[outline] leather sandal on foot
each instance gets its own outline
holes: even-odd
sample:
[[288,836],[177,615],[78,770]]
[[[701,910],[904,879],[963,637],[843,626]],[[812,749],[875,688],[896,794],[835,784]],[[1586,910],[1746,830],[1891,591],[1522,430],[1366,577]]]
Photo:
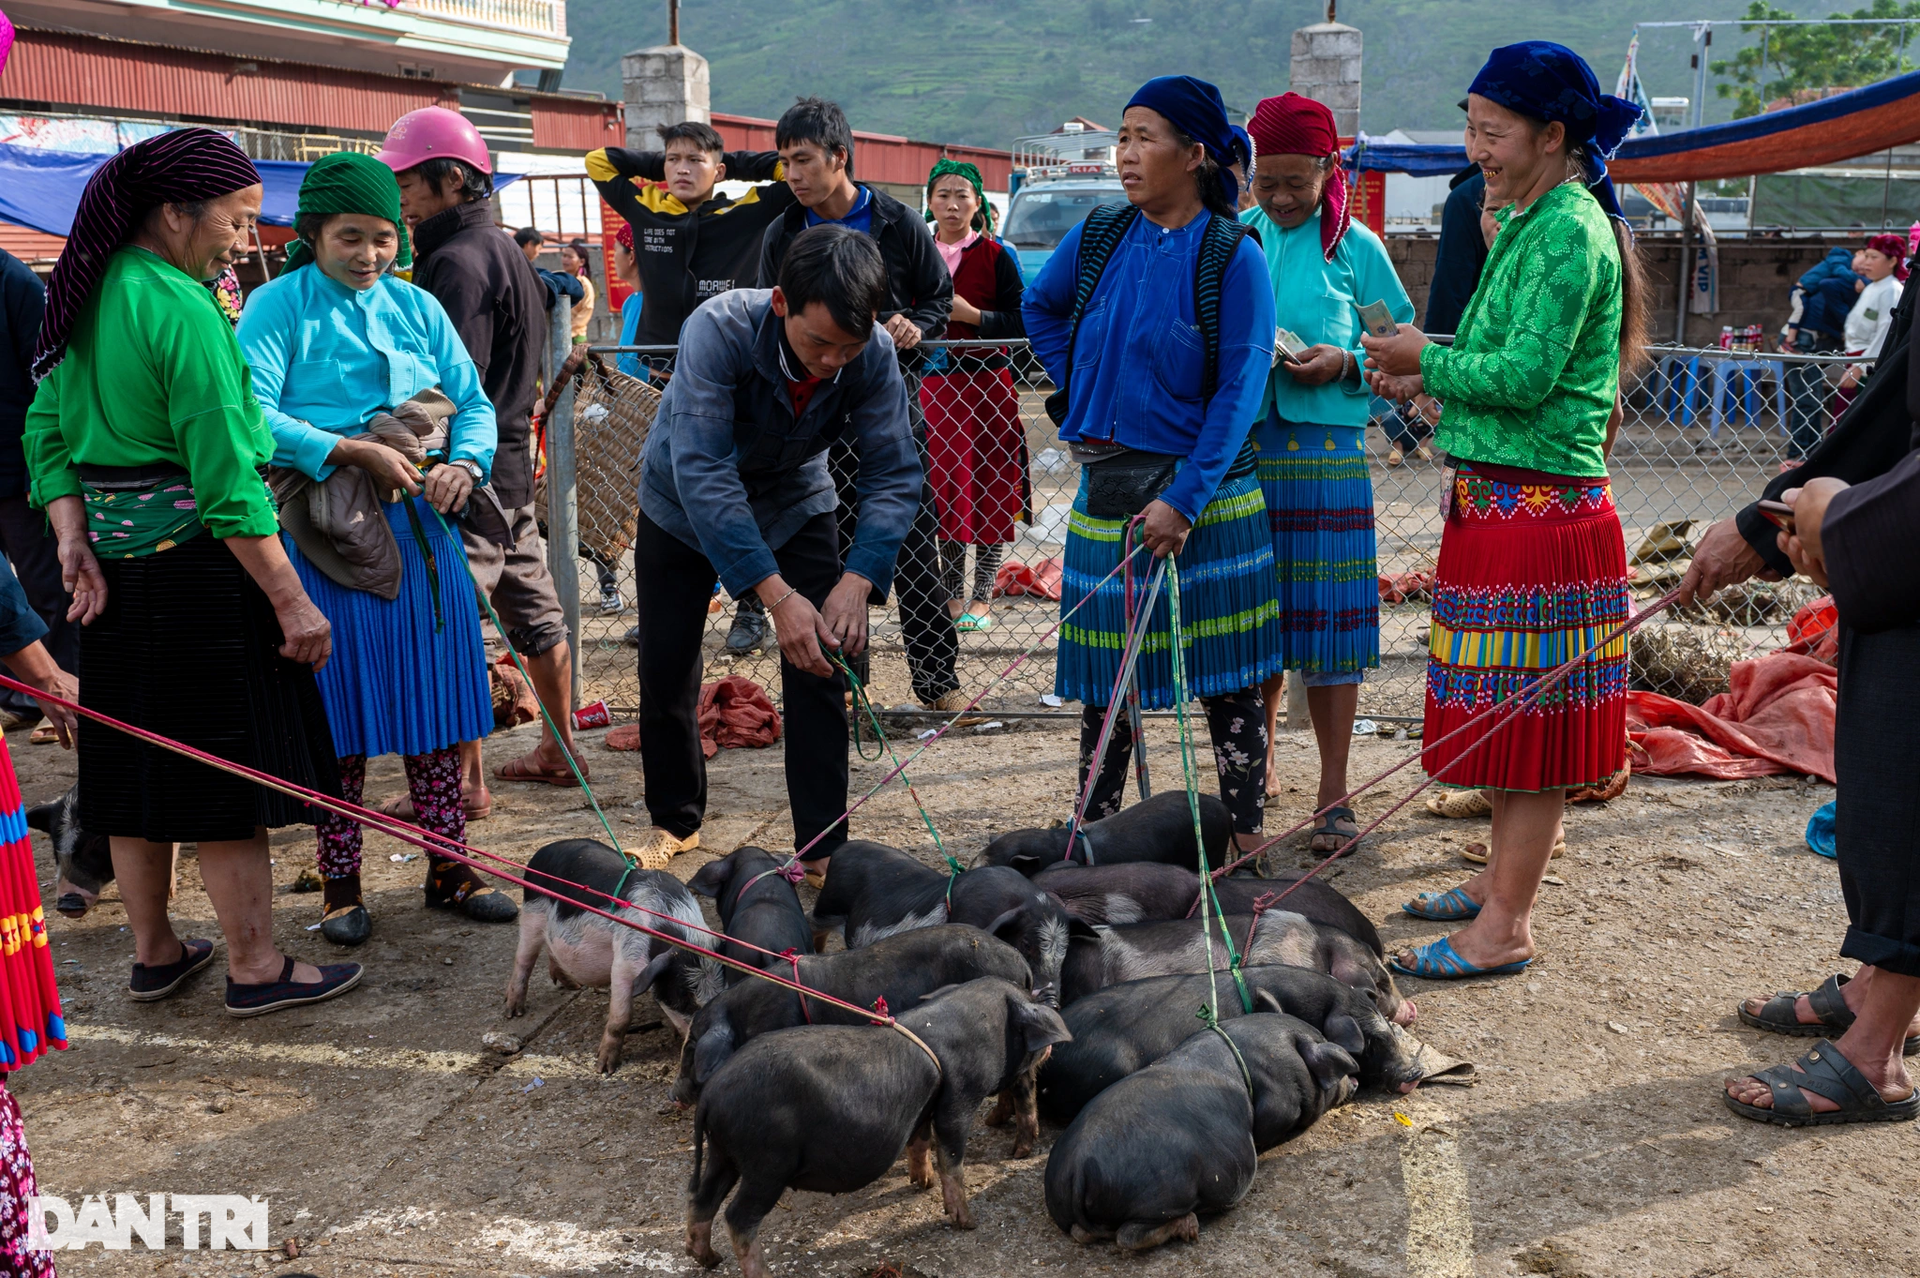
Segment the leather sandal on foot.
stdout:
[[[1757,1014],[1748,1011],[1743,1001],[1736,1009],[1739,1019],[1749,1026],[1773,1033],[1796,1037],[1823,1037],[1830,1033],[1843,1034],[1855,1021],[1856,1015],[1846,1004],[1840,990],[1851,978],[1835,974],[1815,990],[1808,992],[1780,992],[1768,1000]],[[1801,996],[1809,999],[1810,1008],[1818,1019],[1811,1024],[1798,1021],[1794,1007]],[[1920,1036],[1911,1036],[1904,1040],[1903,1055],[1920,1055]]]
[[[1308,832],[1307,848],[1310,852],[1321,855],[1330,854],[1353,841],[1342,855],[1350,855],[1359,848],[1357,816],[1352,809],[1344,806],[1336,806],[1327,811],[1318,824]],[[1354,831],[1350,833],[1339,828],[1341,821],[1354,826]],[[1333,839],[1331,846],[1315,846],[1323,839]]]
[[493,774],[496,779],[504,781],[540,783],[566,788],[577,788],[581,779],[591,780],[586,762],[575,753],[575,762],[579,769],[579,778],[575,777],[573,770],[563,762],[556,767],[548,767],[537,761],[534,753],[530,752],[495,769]]
[[226,1011],[236,1018],[254,1017],[289,1008],[328,1000],[356,986],[364,973],[362,966],[356,963],[317,965],[321,980],[313,982],[297,982],[292,979],[296,961],[290,956],[285,958],[281,977],[278,981],[254,984],[237,984],[228,978],[226,989]]
[[[417,816],[409,795],[403,794],[375,805],[374,810],[386,816],[411,823],[417,823]],[[491,796],[483,790],[481,796],[463,795],[463,807],[468,823],[487,819],[491,814]]]
[[[1740,1116],[1761,1122],[1788,1127],[1913,1120],[1920,1112],[1920,1089],[1911,1090],[1906,1098],[1891,1103],[1824,1037],[1794,1065],[1778,1065],[1749,1075],[1769,1087],[1773,1107],[1766,1108],[1739,1101],[1723,1088],[1722,1098],[1727,1107]],[[1830,1112],[1813,1112],[1807,1094],[1816,1094],[1836,1103],[1840,1108]]]
[[206,967],[213,959],[215,947],[211,939],[189,938],[181,942],[183,950],[181,958],[169,964],[153,965],[133,963],[127,992],[133,1001],[148,1002],[164,999],[175,992],[189,977]]
[[642,869],[655,870],[665,869],[674,857],[682,852],[699,847],[700,837],[697,830],[683,839],[660,827],[652,827],[647,842],[629,854]]
[[[1461,858],[1473,864],[1484,865],[1488,863],[1489,855],[1487,844],[1480,842],[1474,842],[1462,846],[1459,851]],[[1555,841],[1549,859],[1560,859],[1566,855],[1567,845],[1565,839]]]

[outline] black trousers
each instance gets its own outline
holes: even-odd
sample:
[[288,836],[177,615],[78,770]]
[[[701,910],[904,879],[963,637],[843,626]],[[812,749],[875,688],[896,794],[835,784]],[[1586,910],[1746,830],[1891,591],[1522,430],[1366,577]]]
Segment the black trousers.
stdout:
[[[1219,778],[1220,797],[1230,810],[1235,834],[1262,833],[1266,775],[1267,738],[1261,689],[1254,687],[1200,699],[1207,721]],[[1135,744],[1129,717],[1124,706],[1117,712],[1105,755],[1100,760],[1086,811],[1088,821],[1118,813],[1122,806],[1129,765]],[[1083,707],[1078,783],[1082,791],[1087,789],[1089,772],[1094,770],[1094,753],[1106,707],[1090,705]],[[1170,787],[1181,785],[1177,764],[1166,784]]]
[[[939,550],[939,517],[931,484],[923,479],[919,510],[898,554],[894,587],[901,619],[902,636],[914,698],[927,705],[960,687],[955,669],[959,636],[947,606],[952,597],[944,582]],[[839,547],[843,559],[857,532],[857,452],[843,441],[829,448],[829,465],[839,498],[838,519]],[[908,375],[907,382],[911,418],[924,472],[926,467],[924,418],[918,400],[919,377]],[[876,583],[874,605],[885,603],[886,583]],[[864,657],[854,668],[864,684],[867,668]]]
[[[703,664],[702,647],[716,574],[706,556],[660,528],[642,511],[634,540],[638,612],[639,726],[646,803],[652,823],[683,838],[701,827],[707,800],[706,769],[696,717]],[[809,859],[830,855],[847,839],[848,736],[842,676],[822,679],[781,660],[785,774],[798,848],[829,831],[809,852]],[[833,514],[820,514],[774,553],[782,576],[818,609],[842,574]]]
[[[20,582],[30,606],[50,630],[43,643],[58,666],[69,674],[78,674],[80,627],[65,618],[72,599],[63,587],[56,540],[48,528],[44,513],[30,507],[26,496],[0,499],[0,553],[4,553]],[[9,689],[0,690],[0,707],[38,715],[38,705],[26,694]]]
[[1920,756],[1912,749],[1911,730],[1920,713],[1920,623],[1866,636],[1842,627],[1835,757],[1837,783],[1836,844],[1838,866],[1850,923],[1841,955],[1903,975],[1920,977]]

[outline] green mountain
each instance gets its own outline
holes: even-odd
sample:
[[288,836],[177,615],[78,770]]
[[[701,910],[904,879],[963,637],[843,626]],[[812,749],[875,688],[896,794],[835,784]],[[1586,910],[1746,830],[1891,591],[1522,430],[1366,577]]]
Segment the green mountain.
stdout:
[[[1074,114],[1115,125],[1130,90],[1154,74],[1191,73],[1218,83],[1230,107],[1248,112],[1259,98],[1287,89],[1291,32],[1325,16],[1318,0],[753,0],[684,0],[681,11],[681,40],[710,60],[716,110],[774,118],[802,92],[837,99],[856,128],[933,140],[1005,147],[1015,135],[1047,131]],[[1637,0],[1342,0],[1337,18],[1362,30],[1365,42],[1362,125],[1367,132],[1458,127],[1456,104],[1490,47],[1526,38],[1558,39],[1588,57],[1606,90],[1613,89],[1636,20],[1728,18],[1745,11],[1745,0],[1693,0],[1674,12]],[[620,54],[665,42],[665,0],[570,0],[568,24],[573,43],[565,84],[620,96]],[[1663,28],[1642,32],[1642,78],[1654,96],[1691,96],[1690,33]],[[1712,57],[1728,57],[1739,44],[1758,40],[1728,28],[1719,31]],[[1708,93],[1708,120],[1728,118],[1731,104]]]

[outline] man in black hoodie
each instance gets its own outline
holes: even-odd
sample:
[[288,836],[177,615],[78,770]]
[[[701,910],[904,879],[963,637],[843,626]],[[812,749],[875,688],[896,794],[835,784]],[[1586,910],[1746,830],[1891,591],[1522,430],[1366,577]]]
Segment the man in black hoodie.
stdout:
[[[498,445],[492,472],[493,487],[507,515],[514,545],[499,547],[462,524],[463,542],[475,575],[499,614],[509,642],[521,656],[544,708],[572,754],[570,638],[534,515],[534,464],[531,424],[547,337],[546,287],[512,237],[493,222],[491,162],[483,141],[464,118],[443,108],[425,108],[403,117],[390,132],[379,157],[395,169],[414,252],[412,281],[439,300],[472,357],[498,419]],[[577,785],[550,730],[544,727],[537,748],[494,771],[498,779]],[[463,794],[469,821],[491,812],[479,741],[462,744]],[[402,796],[383,808],[411,820],[411,804]],[[432,139],[431,154],[421,158],[426,138]]]
[[[923,218],[896,199],[852,179],[853,135],[839,106],[818,98],[802,98],[777,121],[775,137],[786,181],[796,203],[766,230],[761,256],[760,287],[772,287],[792,239],[810,226],[836,222],[871,236],[877,242],[888,276],[890,308],[878,316],[898,349],[913,431],[925,469],[926,427],[919,397],[922,354],[914,349],[922,340],[937,338],[945,331],[952,304],[952,281]],[[909,671],[916,700],[944,712],[959,710],[967,703],[954,670],[959,644],[940,572],[937,547],[938,521],[931,484],[924,484],[918,516],[899,552],[895,578]],[[843,549],[853,541],[856,518],[852,480],[858,467],[850,445],[843,443],[832,448],[828,457],[840,491],[840,537]],[[874,605],[884,604],[884,590],[876,585]],[[864,662],[855,666],[864,680]]]

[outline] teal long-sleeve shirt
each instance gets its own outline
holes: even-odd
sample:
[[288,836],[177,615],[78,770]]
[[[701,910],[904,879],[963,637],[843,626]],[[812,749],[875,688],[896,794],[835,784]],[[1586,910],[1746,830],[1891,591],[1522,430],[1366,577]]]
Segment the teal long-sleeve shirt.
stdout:
[[274,438],[274,464],[292,467],[316,480],[325,480],[335,468],[326,461],[341,439],[366,433],[368,420],[427,389],[438,387],[457,407],[449,432],[449,460],[471,459],[489,476],[497,439],[496,411],[483,390],[475,365],[440,303],[429,292],[389,275],[365,291],[353,290],[308,264],[261,287],[250,294],[236,334],[252,371],[252,383]]
[[[1284,230],[1257,205],[1241,214],[1241,221],[1258,229],[1273,288],[1277,323],[1310,345],[1323,344],[1352,352],[1357,370],[1365,365],[1357,305],[1384,301],[1396,321],[1411,324],[1415,311],[1379,237],[1359,222],[1351,223],[1329,262],[1321,249],[1321,210],[1298,228]],[[1264,420],[1271,409],[1285,421],[1341,426],[1364,426],[1368,423],[1370,395],[1363,378],[1341,379],[1315,386],[1302,385],[1280,364],[1273,365],[1254,421]]]

